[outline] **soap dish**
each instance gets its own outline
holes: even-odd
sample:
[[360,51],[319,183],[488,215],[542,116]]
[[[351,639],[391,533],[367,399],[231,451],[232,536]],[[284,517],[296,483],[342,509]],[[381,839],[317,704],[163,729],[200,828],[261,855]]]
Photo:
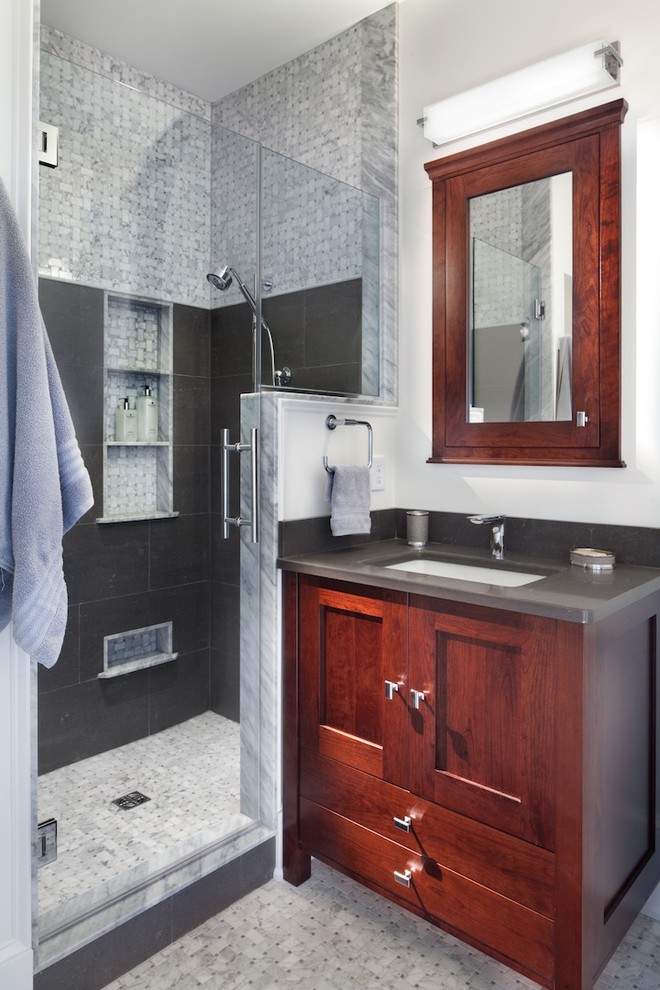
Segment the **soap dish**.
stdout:
[[613,569],[615,565],[615,556],[613,552],[592,548],[574,548],[570,550],[570,560],[571,564],[593,571],[608,571]]

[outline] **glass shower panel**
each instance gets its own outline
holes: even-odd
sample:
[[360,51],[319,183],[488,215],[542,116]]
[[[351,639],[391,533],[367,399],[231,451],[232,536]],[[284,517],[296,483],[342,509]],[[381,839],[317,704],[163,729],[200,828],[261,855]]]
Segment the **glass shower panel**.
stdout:
[[[106,60],[98,71],[75,62],[76,42],[70,60],[45,47],[41,62],[40,117],[60,130],[60,164],[40,170],[39,265],[41,306],[96,497],[95,509],[65,538],[64,564],[69,596],[69,621],[64,648],[54,669],[39,672],[39,820],[58,819],[59,858],[39,870],[39,962],[42,966],[255,845],[260,781],[259,758],[251,759],[241,796],[241,750],[251,753],[259,723],[259,691],[240,695],[239,560],[243,529],[221,546],[219,501],[220,423],[239,433],[240,394],[253,392],[252,320],[224,319],[224,308],[240,310],[241,296],[212,290],[205,276],[216,263],[233,264],[252,278],[257,266],[257,146],[213,127],[210,119],[108,77]],[[133,408],[145,383],[158,400],[161,412],[157,439],[139,440],[114,435],[115,403],[126,397]],[[132,497],[133,521],[103,520],[104,497],[111,485]],[[170,487],[171,512],[160,512],[162,487]],[[238,500],[241,470],[235,471],[233,496]],[[120,653],[125,665],[104,662]],[[242,740],[242,717],[248,727],[247,744]]]
[[262,382],[266,386],[332,394],[377,395],[379,390],[380,200],[335,179],[265,148],[262,157],[261,192],[261,287],[263,316],[269,331],[262,336]]
[[[278,529],[272,493],[272,437],[262,423],[262,380],[272,381],[270,330],[261,313],[262,284],[258,278],[260,251],[260,219],[262,148],[256,143],[214,124],[212,185],[213,213],[211,270],[223,273],[218,286],[211,288],[212,451],[218,488],[212,491],[212,650],[212,671],[217,663],[221,675],[213,692],[231,703],[230,717],[240,716],[241,731],[240,792],[242,814],[267,826],[275,822],[274,765],[276,712],[272,677],[263,677],[263,667],[272,653],[272,639],[263,643],[273,625],[267,620],[264,634],[262,585],[264,576],[262,547],[267,547],[274,561]],[[272,616],[272,594],[267,597],[266,615]],[[231,684],[221,683],[230,674]],[[271,591],[275,582],[271,579],[267,586]]]

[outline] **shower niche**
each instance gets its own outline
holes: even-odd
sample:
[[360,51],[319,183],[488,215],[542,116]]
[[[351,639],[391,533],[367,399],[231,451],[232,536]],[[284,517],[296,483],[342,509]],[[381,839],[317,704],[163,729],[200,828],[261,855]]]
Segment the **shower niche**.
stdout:
[[[98,524],[145,519],[166,518],[178,515],[173,509],[172,484],[172,304],[113,292],[104,292],[104,380],[103,515],[97,519]],[[154,421],[147,437],[139,428],[138,406],[147,392],[152,406],[150,413]],[[130,415],[122,432],[117,420],[117,414],[126,404]]]
[[172,621],[166,622],[105,636],[103,641],[104,657],[104,670],[98,674],[98,678],[105,679],[163,664],[175,660],[179,654],[172,650],[173,630]]

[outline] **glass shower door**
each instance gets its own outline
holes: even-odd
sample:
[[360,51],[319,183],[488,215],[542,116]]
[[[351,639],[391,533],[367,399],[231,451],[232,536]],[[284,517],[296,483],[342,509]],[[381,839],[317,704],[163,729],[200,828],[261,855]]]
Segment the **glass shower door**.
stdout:
[[224,697],[231,699],[231,717],[240,717],[240,812],[254,822],[259,835],[273,835],[276,820],[277,700],[275,696],[277,649],[272,631],[277,615],[277,513],[273,489],[273,403],[269,404],[264,424],[262,383],[272,384],[272,337],[261,308],[262,291],[260,260],[263,149],[256,143],[223,128],[214,127],[214,143],[212,259],[215,269],[229,268],[231,283],[219,291],[211,290],[212,422],[213,475],[219,481],[212,491],[212,603],[218,622],[212,621],[212,668],[217,671],[214,691],[221,712]]

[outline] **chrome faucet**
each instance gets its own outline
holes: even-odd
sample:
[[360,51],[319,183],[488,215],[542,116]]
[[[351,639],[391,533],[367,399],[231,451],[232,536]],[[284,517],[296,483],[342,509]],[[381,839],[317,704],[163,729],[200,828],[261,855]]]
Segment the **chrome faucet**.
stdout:
[[490,546],[492,555],[498,559],[504,558],[505,542],[505,515],[482,515],[468,516],[468,520],[474,524],[479,525],[487,524],[491,526],[490,533]]

